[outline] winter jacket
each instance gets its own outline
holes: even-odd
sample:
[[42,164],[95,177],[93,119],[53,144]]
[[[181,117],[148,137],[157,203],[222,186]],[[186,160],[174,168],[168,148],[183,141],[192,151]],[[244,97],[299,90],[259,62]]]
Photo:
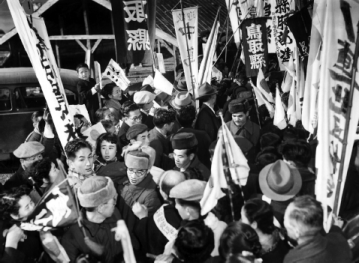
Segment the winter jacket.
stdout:
[[[191,163],[187,169],[190,168],[194,168],[198,169],[201,173],[203,178],[203,180],[208,181],[211,174],[210,170],[202,163],[199,160],[197,156],[195,156],[195,157],[191,162]],[[180,171],[180,168],[176,167],[174,167],[173,170]]]
[[94,170],[97,176],[103,176],[111,178],[114,183],[116,189],[117,189],[119,185],[123,184],[123,182],[127,180],[127,169],[124,163],[123,162],[115,161],[106,162],[100,157],[94,162],[95,168]]
[[95,113],[99,108],[99,104],[98,97],[97,93],[93,94],[91,89],[96,85],[96,81],[94,79],[90,78],[88,81],[86,80],[79,79],[77,83],[77,91],[79,95],[79,104],[85,104],[86,107],[90,116],[91,120],[92,123],[96,123],[95,118]]
[[221,121],[219,117],[216,116],[212,109],[211,109],[205,104],[203,104],[199,112],[198,113],[196,120],[194,124],[194,129],[201,130],[207,132],[210,137],[211,141],[212,142],[216,140],[218,131],[221,125]]
[[154,166],[161,168],[165,170],[169,170],[170,169],[175,165],[173,159],[170,159],[168,156],[172,151],[171,143],[168,137],[166,137],[158,131],[156,127],[149,131],[149,138],[150,142],[149,146],[151,146],[156,152],[156,156]]

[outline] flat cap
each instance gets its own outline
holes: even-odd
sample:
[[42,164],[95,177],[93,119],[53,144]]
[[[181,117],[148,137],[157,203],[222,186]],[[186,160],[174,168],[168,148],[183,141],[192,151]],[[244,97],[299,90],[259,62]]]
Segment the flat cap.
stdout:
[[241,98],[233,100],[229,103],[228,110],[229,112],[233,114],[241,112],[247,112],[249,109],[249,104],[247,100],[244,100]]
[[145,91],[140,91],[135,93],[134,98],[134,102],[137,104],[146,104],[151,102],[155,99],[156,95],[148,91],[143,90]]
[[13,153],[16,157],[20,159],[29,158],[35,156],[44,152],[45,148],[40,142],[34,141],[29,141],[31,142],[26,142],[21,144]]
[[127,140],[136,139],[136,137],[140,134],[146,132],[144,131],[148,131],[148,129],[147,125],[143,124],[136,124],[132,126],[131,126],[127,132],[126,135]]
[[174,198],[181,199],[188,201],[198,201],[198,202],[202,199],[206,185],[206,182],[199,180],[195,179],[191,179],[180,183],[171,189],[170,194],[170,198]]
[[173,150],[174,149],[189,149],[198,145],[198,142],[194,134],[192,133],[179,133],[174,135],[171,141]]

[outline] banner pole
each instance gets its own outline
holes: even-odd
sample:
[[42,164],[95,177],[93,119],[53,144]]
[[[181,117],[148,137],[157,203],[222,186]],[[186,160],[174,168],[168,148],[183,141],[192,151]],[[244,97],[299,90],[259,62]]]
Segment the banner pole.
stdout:
[[[255,92],[253,88],[252,87],[252,92],[254,100],[256,111],[258,120],[258,124],[261,130],[261,123],[259,111],[258,105]],[[252,83],[252,80],[251,81]]]
[[191,77],[191,82],[193,97],[195,97],[195,93],[194,90],[195,90],[192,76],[193,76],[192,66],[190,54],[188,42],[187,35],[187,31],[186,27],[185,18],[183,7],[183,2],[184,1],[180,0],[181,9],[183,25],[184,29],[184,31],[186,42],[187,53],[189,62],[189,66]]
[[342,180],[343,176],[345,159],[346,159],[346,154],[348,143],[348,133],[351,117],[350,119],[352,109],[353,99],[355,87],[355,79],[357,71],[357,67],[359,51],[359,21],[357,27],[357,37],[355,46],[355,50],[353,60],[353,65],[351,75],[351,79],[350,92],[347,111],[346,114],[346,124],[345,122],[343,145],[341,155],[341,160],[339,169],[337,185],[334,202],[333,209],[333,213],[338,216],[340,206],[339,201],[340,197]]

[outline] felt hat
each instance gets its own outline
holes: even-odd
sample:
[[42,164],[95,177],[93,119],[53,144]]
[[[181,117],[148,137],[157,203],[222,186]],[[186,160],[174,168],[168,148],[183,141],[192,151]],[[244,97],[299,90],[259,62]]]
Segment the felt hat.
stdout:
[[81,186],[78,191],[78,198],[81,206],[87,208],[97,207],[98,205],[103,204],[114,198],[117,194],[113,181],[109,177],[97,176],[91,176],[83,181]]
[[249,109],[249,104],[247,100],[244,100],[240,98],[239,99],[235,99],[230,102],[228,106],[228,111],[232,114],[238,113],[241,112],[248,112],[250,108]]
[[155,99],[156,95],[148,91],[139,91],[134,94],[134,102],[137,104],[146,104],[151,102]]
[[130,127],[126,134],[126,136],[127,140],[136,139],[136,137],[140,134],[146,132],[144,131],[148,131],[148,129],[147,125],[140,123],[141,124],[136,124]]
[[130,151],[132,152],[128,152],[125,156],[125,164],[127,168],[143,170],[147,170],[149,168],[150,160],[149,161],[150,158],[148,154],[143,152],[137,151]]
[[300,190],[302,186],[302,179],[300,174],[298,170],[291,167],[282,160],[279,160],[274,163],[268,165],[264,167],[261,171],[259,175],[259,184],[262,191],[264,195],[273,200],[278,201],[285,201],[290,199],[294,197]]
[[246,153],[253,148],[253,144],[247,139],[242,136],[239,135],[235,135],[234,137],[235,141],[240,148],[243,153]]
[[183,91],[187,91],[187,85],[184,73],[183,71],[179,73],[176,78],[173,85],[174,89],[180,92]]
[[173,136],[171,141],[172,145],[172,148],[175,149],[181,150],[182,149],[189,149],[198,145],[198,142],[194,134],[192,133],[178,133]]
[[217,93],[217,90],[212,86],[206,82],[205,82],[198,88],[196,100],[206,96],[209,96]]
[[23,143],[13,152],[14,156],[20,159],[30,158],[31,157],[35,156],[44,152],[45,148],[40,142],[34,141],[29,141],[31,142],[27,142]]
[[195,179],[190,179],[180,183],[171,189],[170,194],[170,198],[174,198],[181,199],[188,201],[198,201],[198,202],[202,199],[206,185],[206,182],[204,181],[199,180]]
[[175,109],[180,109],[188,105],[193,105],[195,104],[190,93],[188,92],[183,91],[178,93],[177,93],[174,99],[170,101],[170,105]]

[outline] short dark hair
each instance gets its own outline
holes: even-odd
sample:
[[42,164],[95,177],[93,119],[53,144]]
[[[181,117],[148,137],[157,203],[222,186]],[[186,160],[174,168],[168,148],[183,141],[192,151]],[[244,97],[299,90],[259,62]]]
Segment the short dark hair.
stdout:
[[112,122],[113,121],[107,120],[101,120],[101,124],[102,124],[106,131],[114,126]]
[[308,195],[307,195],[297,197],[291,202],[292,208],[288,214],[289,218],[302,226],[304,226],[307,228],[307,232],[311,232],[313,234],[320,232],[323,226],[323,209],[321,203],[313,197]]
[[103,107],[99,109],[95,112],[95,119],[96,123],[97,123],[104,119],[105,118],[104,113],[108,110],[110,109],[106,107]]
[[179,259],[185,262],[190,263],[194,263],[205,262],[210,256],[214,248],[214,234],[212,230],[207,226],[206,226],[202,220],[194,220],[187,223],[179,229],[177,237],[175,241],[175,246],[177,250]]
[[89,69],[89,66],[85,63],[81,63],[77,65],[76,70],[78,72],[80,68],[85,68]]
[[272,209],[270,205],[266,202],[258,198],[254,198],[247,201],[244,205],[244,211],[246,216],[251,224],[256,221],[258,227],[263,233],[268,234],[272,234],[273,232],[276,228],[273,223],[274,217]]
[[116,86],[116,84],[112,83],[108,83],[110,84],[105,85],[101,91],[101,95],[107,100],[111,99],[110,98],[109,95],[112,95],[113,90]]
[[109,133],[103,133],[97,138],[96,143],[96,150],[95,152],[97,156],[101,156],[101,143],[104,141],[106,141],[117,146],[117,150],[118,148],[119,150],[118,139],[117,135]]
[[4,221],[12,220],[11,219],[11,214],[16,215],[18,215],[20,206],[19,205],[19,200],[20,200],[22,196],[30,194],[31,190],[28,186],[24,185],[20,185],[19,187],[14,187],[8,190],[1,193],[0,194],[0,214]]
[[188,105],[184,107],[179,109],[177,112],[177,119],[180,125],[184,127],[189,126],[191,126],[196,117],[196,110],[194,106],[192,105]]
[[65,147],[65,151],[68,159],[72,159],[76,157],[76,154],[80,149],[87,148],[91,151],[92,151],[92,147],[89,142],[86,141],[82,139],[77,138],[67,143]]
[[296,165],[301,166],[308,166],[309,163],[311,159],[312,153],[309,143],[305,141],[301,140],[296,140],[294,141],[288,141],[284,143],[280,146],[279,150],[285,159],[289,161],[293,161]]
[[124,117],[128,117],[131,111],[134,111],[139,110],[138,104],[137,106],[133,101],[128,100],[130,101],[128,101],[124,102],[122,106],[121,107],[121,115]]
[[259,257],[261,252],[262,247],[259,241],[259,238],[255,230],[250,226],[246,224],[238,222],[231,222],[227,227],[222,234],[220,240],[219,253],[222,258],[225,259],[231,254],[240,253],[243,251],[248,251],[253,253],[255,257]]
[[41,110],[40,111],[36,111],[32,113],[31,120],[36,119],[34,118],[42,117],[44,112]]
[[175,121],[175,111],[171,110],[161,109],[162,108],[158,109],[154,112],[153,121],[154,125],[158,128],[164,128],[162,127],[166,124],[169,124]]
[[35,182],[38,186],[41,186],[43,183],[43,179],[49,180],[49,174],[51,170],[52,162],[48,157],[46,157],[41,160],[37,161],[34,162],[27,172],[30,178],[31,176]]
[[205,181],[204,176],[203,178],[203,173],[198,168],[194,167],[190,167],[186,169],[183,173],[185,176],[186,180],[193,179],[195,179]]

